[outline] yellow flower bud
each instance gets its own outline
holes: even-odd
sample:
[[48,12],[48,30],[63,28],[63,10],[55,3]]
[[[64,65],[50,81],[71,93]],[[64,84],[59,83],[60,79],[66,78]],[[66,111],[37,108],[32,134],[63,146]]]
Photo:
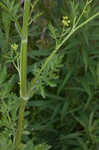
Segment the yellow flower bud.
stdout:
[[15,51],[16,51],[18,47],[19,46],[15,43],[11,45],[11,48]]
[[62,18],[62,22],[63,26],[69,27],[70,21],[68,17],[69,16],[63,16]]

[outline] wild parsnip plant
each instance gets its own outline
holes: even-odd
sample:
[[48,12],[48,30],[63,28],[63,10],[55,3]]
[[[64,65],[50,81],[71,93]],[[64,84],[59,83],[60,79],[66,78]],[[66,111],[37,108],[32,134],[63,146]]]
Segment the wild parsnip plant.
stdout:
[[[80,16],[77,12],[79,8],[79,1],[76,5],[75,2],[71,0],[69,4],[72,14],[71,18],[67,14],[62,16],[62,20],[59,26],[60,31],[49,21],[47,29],[52,38],[54,45],[53,50],[48,55],[48,57],[46,57],[41,61],[33,64],[33,71],[32,75],[34,76],[32,80],[28,82],[27,74],[28,66],[27,68],[28,45],[30,41],[28,40],[29,32],[29,27],[34,20],[44,14],[42,13],[38,13],[32,17],[32,14],[34,10],[35,6],[39,4],[39,0],[35,0],[33,4],[31,0],[24,0],[24,6],[23,21],[22,28],[18,20],[17,11],[12,14],[12,9],[10,9],[10,4],[13,4],[11,8],[14,8],[14,2],[8,0],[9,5],[4,5],[7,3],[1,1],[0,4],[1,8],[4,10],[2,14],[8,13],[8,20],[7,24],[3,22],[8,27],[7,32],[5,28],[7,50],[8,49],[8,45],[9,33],[11,21],[13,21],[18,32],[21,40],[21,47],[20,54],[18,54],[13,64],[17,70],[19,75],[20,91],[19,111],[18,120],[18,126],[15,134],[15,129],[13,132],[14,137],[12,149],[17,150],[21,150],[19,149],[25,150],[26,148],[22,142],[23,125],[25,108],[30,99],[34,98],[35,94],[39,93],[44,99],[47,96],[51,98],[51,96],[56,99],[64,100],[64,98],[61,98],[62,90],[65,90],[65,85],[68,80],[72,75],[72,72],[74,72],[74,66],[80,70],[79,66],[77,66],[78,61],[84,62],[84,70],[86,74],[89,69],[92,74],[93,78],[95,78],[94,72],[94,68],[90,65],[89,66],[88,57],[85,51],[79,50],[82,52],[76,53],[77,59],[78,60],[74,60],[74,56],[69,57],[65,58],[65,52],[61,53],[61,49],[64,48],[65,43],[69,40],[74,36],[76,32],[78,32],[89,23],[94,19],[99,16],[99,11],[94,13],[92,16],[88,15],[88,11],[90,7],[93,2],[92,0],[87,0],[83,3],[83,7],[80,11]],[[76,139],[82,148],[88,150],[90,142],[93,142],[91,149],[93,149],[95,145],[99,142],[96,137],[99,136],[93,132],[99,127],[97,125],[99,120],[93,121],[94,116],[94,112],[90,113],[89,120],[87,117],[83,119],[83,115],[79,114],[82,118],[82,120],[75,116],[74,113],[80,109],[80,106],[75,108],[76,105],[74,99],[78,98],[77,97],[78,91],[86,91],[88,98],[87,102],[82,112],[80,111],[81,114],[87,109],[93,96],[89,87],[89,82],[87,82],[87,78],[90,78],[88,74],[82,80],[78,79],[74,80],[76,85],[80,85],[82,86],[76,90],[78,90],[73,98],[72,110],[67,113],[71,117],[77,122],[82,126],[84,132],[88,135],[88,139],[84,138],[86,142],[84,146],[84,141],[81,140],[82,133],[68,133],[67,136],[65,135],[60,136],[60,142],[62,146],[61,149],[65,150],[71,148],[64,144],[65,139],[68,145],[69,142],[74,144]],[[65,112],[71,104],[67,101],[63,104],[58,104],[57,108],[51,117],[48,125],[50,126],[51,122],[54,122],[55,117],[57,117],[58,110],[60,112],[58,115],[61,116],[60,123],[60,127],[62,128],[64,121]],[[58,81],[60,74],[60,70],[66,66],[68,68],[72,67],[67,73],[61,85]],[[53,88],[57,87],[56,96],[50,95],[45,91],[45,87],[51,87]],[[35,150],[40,149],[45,150],[51,148],[48,145],[44,147],[43,145],[39,145],[33,149]],[[74,92],[75,88],[71,88],[68,84],[67,91],[70,90]],[[15,44],[11,46],[12,49],[16,49],[19,47]],[[70,94],[66,94],[67,99],[69,100],[71,96],[70,92],[67,92]],[[85,37],[86,44],[89,44],[84,32],[82,31]],[[98,71],[99,66],[97,63],[97,83],[98,81]],[[32,150],[32,142],[28,143],[30,148]],[[79,72],[75,73],[75,74],[72,80],[74,79],[76,75],[80,74]],[[73,123],[74,122],[70,121],[71,131]],[[63,64],[63,62],[66,58],[67,63]],[[5,17],[7,15],[3,15],[3,19],[6,20]],[[71,41],[70,46],[75,43]],[[69,84],[74,85],[71,80]],[[75,61],[73,67],[71,64]],[[3,107],[7,105],[5,105],[2,101]],[[97,89],[98,83],[95,88]],[[80,98],[83,95],[79,95]],[[74,125],[73,128],[77,128]],[[18,2],[18,7],[20,7]],[[80,61],[80,56],[82,58]],[[80,148],[75,147],[80,150]],[[58,125],[55,126],[58,128]],[[70,55],[74,53],[68,54]],[[14,128],[12,125],[12,129]],[[58,85],[59,83],[59,89]],[[92,55],[94,54],[89,54]],[[61,109],[62,106],[62,111]],[[11,141],[10,144],[11,146]],[[91,60],[90,61],[91,64]]]

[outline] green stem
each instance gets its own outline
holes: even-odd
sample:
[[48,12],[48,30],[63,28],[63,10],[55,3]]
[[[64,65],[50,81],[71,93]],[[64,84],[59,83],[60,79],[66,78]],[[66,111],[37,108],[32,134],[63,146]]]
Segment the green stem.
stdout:
[[27,101],[26,101],[22,99],[21,98],[21,102],[19,110],[19,115],[18,124],[18,128],[16,134],[15,145],[13,146],[15,146],[14,150],[19,150],[21,147],[20,143],[21,143],[22,132],[23,124],[24,113],[25,107]]
[[84,13],[89,3],[88,4],[88,0],[87,0],[85,5],[81,14],[76,22],[75,26],[78,24]]
[[23,24],[22,33],[21,48],[20,64],[20,85],[21,83],[20,90],[20,95],[21,97],[25,97],[27,93],[27,46],[28,40],[27,42],[28,34],[28,28],[29,16],[30,4],[30,0],[25,0],[24,9]]
[[24,112],[27,100],[27,47],[28,39],[27,41],[28,37],[28,25],[29,19],[30,5],[31,1],[29,0],[25,0],[24,7],[23,25],[22,30],[22,35],[21,46],[20,61],[20,97],[21,101],[19,111],[19,113],[18,128],[16,132],[15,145],[14,150],[19,150],[20,148],[22,133],[23,126]]

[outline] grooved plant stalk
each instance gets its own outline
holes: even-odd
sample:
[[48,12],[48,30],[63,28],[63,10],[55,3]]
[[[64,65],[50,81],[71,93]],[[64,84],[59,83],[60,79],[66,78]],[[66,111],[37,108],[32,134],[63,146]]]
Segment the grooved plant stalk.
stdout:
[[27,53],[28,33],[29,16],[30,6],[31,1],[29,0],[25,0],[24,3],[24,10],[23,23],[21,39],[21,46],[20,61],[20,101],[21,99],[20,105],[19,112],[18,127],[16,133],[15,141],[14,150],[20,150],[21,139],[22,133],[23,123],[24,115],[24,111],[27,100]]

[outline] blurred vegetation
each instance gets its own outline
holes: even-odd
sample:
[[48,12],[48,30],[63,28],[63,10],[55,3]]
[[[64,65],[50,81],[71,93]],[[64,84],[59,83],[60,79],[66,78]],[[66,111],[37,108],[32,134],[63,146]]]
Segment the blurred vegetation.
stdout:
[[[99,17],[98,17],[79,30],[63,45],[47,67],[47,69],[42,73],[40,77],[36,94],[28,102],[25,110],[24,129],[22,140],[22,150],[61,150],[99,150]],[[0,7],[0,81],[0,147],[4,150],[13,150],[13,144],[18,119],[17,115],[19,104],[19,79],[17,71],[15,67],[19,59],[20,45],[20,39],[15,21],[15,19],[19,21],[19,22],[22,27],[23,6],[20,5],[19,1],[7,0],[1,0],[3,4],[9,7],[10,13],[2,7]],[[30,20],[29,32],[28,55],[28,80],[30,81],[35,74],[39,71],[40,66],[54,49],[56,40],[52,36],[50,32],[51,28],[50,24],[52,24],[59,39],[62,28],[63,28],[62,21],[62,16],[69,16],[70,24],[66,29],[72,26],[74,18],[80,15],[85,4],[85,0],[39,0],[39,1],[32,14],[33,20]],[[89,4],[80,21],[81,22],[99,11],[99,0],[92,0]],[[15,43],[18,45],[16,52],[10,46]],[[16,18],[12,17],[16,15]]]

